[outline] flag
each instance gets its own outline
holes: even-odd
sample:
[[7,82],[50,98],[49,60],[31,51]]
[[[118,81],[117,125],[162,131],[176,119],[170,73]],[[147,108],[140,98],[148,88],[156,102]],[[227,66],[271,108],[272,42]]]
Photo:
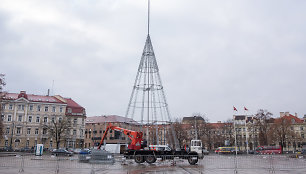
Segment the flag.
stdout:
[[236,108],[236,107],[233,106],[234,111],[238,111]]
[[249,111],[248,110],[245,106],[244,109],[245,111]]

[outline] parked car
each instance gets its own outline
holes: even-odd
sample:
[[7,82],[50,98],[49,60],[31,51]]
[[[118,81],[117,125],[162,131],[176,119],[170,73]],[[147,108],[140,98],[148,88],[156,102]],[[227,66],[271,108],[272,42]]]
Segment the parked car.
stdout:
[[9,146],[7,147],[0,148],[0,151],[9,152],[13,152],[14,150],[10,147]]
[[209,151],[207,151],[204,147],[202,150],[202,154],[205,155],[209,155]]
[[73,153],[68,151],[64,149],[54,149],[51,154],[51,155],[60,156],[72,156],[73,154]]
[[79,154],[85,155],[83,154],[87,155],[85,154],[91,154],[91,150],[89,149],[82,149]]
[[34,149],[32,149],[28,147],[23,147],[25,148],[21,148],[20,151],[23,152],[34,152]]
[[75,148],[77,149],[73,149],[73,153],[75,154],[79,154],[81,151],[81,149],[79,148]]

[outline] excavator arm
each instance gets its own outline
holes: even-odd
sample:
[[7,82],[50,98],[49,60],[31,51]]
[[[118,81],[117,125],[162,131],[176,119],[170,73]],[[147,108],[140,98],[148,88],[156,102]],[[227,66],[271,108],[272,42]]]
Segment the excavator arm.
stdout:
[[141,149],[141,144],[143,133],[141,132],[134,131],[122,128],[115,126],[113,126],[110,122],[109,124],[105,131],[99,144],[98,149],[100,149],[104,140],[108,133],[109,129],[123,132],[126,135],[131,139],[131,144],[128,145],[128,149],[134,150],[138,150]]

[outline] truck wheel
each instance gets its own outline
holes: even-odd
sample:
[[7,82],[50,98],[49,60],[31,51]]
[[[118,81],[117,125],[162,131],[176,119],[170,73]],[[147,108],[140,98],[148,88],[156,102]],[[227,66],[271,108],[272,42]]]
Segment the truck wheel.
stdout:
[[198,156],[197,155],[195,156],[190,156],[188,159],[189,164],[191,165],[195,165],[198,161]]
[[135,156],[134,159],[136,163],[143,163],[144,161],[144,157],[141,155],[139,154]]
[[151,164],[157,161],[156,160],[156,159],[154,155],[147,155],[145,160],[146,160],[147,163]]

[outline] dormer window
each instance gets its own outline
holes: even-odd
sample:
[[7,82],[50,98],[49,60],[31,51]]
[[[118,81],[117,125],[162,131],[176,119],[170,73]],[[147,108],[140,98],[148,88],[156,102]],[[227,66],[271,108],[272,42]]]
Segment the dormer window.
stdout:
[[72,113],[72,109],[70,108],[68,108],[68,113]]
[[292,118],[291,121],[292,125],[293,124],[295,123],[295,119]]

